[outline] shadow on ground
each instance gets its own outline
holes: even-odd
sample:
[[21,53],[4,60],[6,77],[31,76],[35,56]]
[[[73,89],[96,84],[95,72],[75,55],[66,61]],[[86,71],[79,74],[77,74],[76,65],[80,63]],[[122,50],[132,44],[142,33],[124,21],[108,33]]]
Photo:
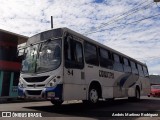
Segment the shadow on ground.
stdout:
[[19,103],[32,102],[41,102],[46,100],[40,100],[30,99],[26,99],[12,98],[4,98],[2,99],[1,97],[0,102],[0,104],[15,103]]
[[[96,118],[100,116],[102,120],[102,117],[111,117],[113,113],[121,113],[128,112],[126,113],[147,112],[154,113],[154,112],[159,110],[160,109],[160,105],[159,105],[160,101],[159,100],[145,99],[140,100],[142,101],[137,102],[133,102],[129,101],[126,99],[118,99],[120,100],[110,101],[103,101],[96,105],[86,104],[80,103],[64,104],[61,106],[57,107],[53,105],[44,106],[40,106],[24,107],[31,110],[37,110],[38,112],[42,112],[42,116],[55,117],[92,117]],[[154,106],[156,105],[157,107],[151,107],[151,108],[149,107],[154,105]],[[133,117],[132,119],[136,119],[138,117]],[[119,120],[121,117],[118,117]],[[123,117],[122,117],[123,120],[125,118]],[[129,118],[131,119],[131,117],[127,117]],[[159,106],[157,106],[158,104]],[[147,106],[148,105],[150,106]]]

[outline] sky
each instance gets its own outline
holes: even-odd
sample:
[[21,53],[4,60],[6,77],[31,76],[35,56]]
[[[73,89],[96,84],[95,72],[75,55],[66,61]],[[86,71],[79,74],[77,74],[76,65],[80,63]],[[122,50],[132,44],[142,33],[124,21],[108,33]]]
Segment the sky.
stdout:
[[[160,75],[160,39],[159,35],[160,31],[160,15],[160,2],[156,4],[156,3],[151,0],[88,0],[27,0],[0,0],[0,29],[2,29],[30,37],[31,36],[40,32],[52,29],[51,28],[50,21],[50,17],[53,16],[53,24],[54,28],[65,27],[69,28],[86,36],[110,47],[125,54],[142,62],[147,64],[150,74]],[[150,19],[141,20],[149,17],[151,17]],[[138,20],[140,22],[134,22]],[[156,16],[152,18],[151,16]]]

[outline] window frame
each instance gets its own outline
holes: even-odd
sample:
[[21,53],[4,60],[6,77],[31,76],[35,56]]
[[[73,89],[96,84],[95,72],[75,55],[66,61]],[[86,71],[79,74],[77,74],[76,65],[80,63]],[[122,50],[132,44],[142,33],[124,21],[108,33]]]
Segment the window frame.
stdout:
[[[144,77],[149,77],[149,74],[147,66],[144,66],[143,64],[142,69],[143,69]],[[147,76],[146,73],[144,72],[147,72]],[[145,69],[144,70],[144,68],[145,68]],[[145,70],[146,70],[147,71],[145,71]]]
[[[85,63],[90,65],[99,66],[100,62],[99,63],[99,58],[98,47],[94,44],[87,41],[84,41],[84,55]],[[92,45],[91,46],[96,48],[96,64],[88,63],[88,61],[86,61],[86,44]]]
[[[118,53],[113,53],[113,58],[114,62],[122,64],[121,61],[120,55],[116,54]],[[115,57],[118,57],[118,61],[115,61]]]
[[143,68],[141,64],[137,63],[138,73],[139,71],[139,76],[144,76],[144,73]]
[[[112,58],[114,62],[113,64],[113,68],[115,71],[124,72],[123,62],[122,61],[122,56],[117,53],[112,53]],[[117,60],[115,59],[118,58]]]
[[[100,67],[106,68],[109,69],[113,69],[113,61],[111,55],[111,51],[108,50],[104,48],[100,47],[99,47],[98,51],[99,49],[99,63]],[[104,58],[101,53],[101,49],[102,50],[108,53],[108,58]],[[112,65],[102,65],[104,64],[100,61],[103,59],[106,59],[106,63],[107,62],[110,64]]]
[[[123,59],[123,64],[126,66],[130,66],[131,68],[130,64],[129,59],[125,57],[121,58]],[[126,59],[128,64],[124,64],[126,63],[125,61]]]
[[[68,35],[64,40],[64,51],[63,49],[64,53],[64,64],[65,68],[70,69],[70,68],[73,69],[83,69],[84,67],[84,58],[83,47],[83,43],[77,40],[77,38],[70,35]],[[71,46],[71,44],[76,44],[74,45],[79,44],[80,44],[81,48],[82,58],[82,62],[78,62],[74,59],[73,61],[72,58],[73,57],[71,51],[72,51],[71,48],[72,47],[70,47],[66,49],[66,43]],[[68,49],[70,49],[70,55],[71,59],[67,60],[66,58],[68,54]],[[74,55],[76,51],[77,53],[76,49],[76,45],[74,49],[75,50],[74,53]],[[68,39],[68,37],[70,41],[69,42],[67,41]],[[77,59],[77,54],[76,57]],[[67,55],[66,53],[67,51]]]
[[[132,73],[132,70],[129,58],[125,57],[122,58],[123,62],[123,66],[124,72],[128,73]],[[129,64],[124,64],[127,62]],[[125,63],[125,61],[126,61],[126,62]]]
[[[139,72],[137,66],[137,62],[133,60],[130,60],[131,70],[133,74],[139,75]],[[132,63],[134,63],[134,67],[133,68]],[[135,73],[135,71],[136,71],[136,72]]]

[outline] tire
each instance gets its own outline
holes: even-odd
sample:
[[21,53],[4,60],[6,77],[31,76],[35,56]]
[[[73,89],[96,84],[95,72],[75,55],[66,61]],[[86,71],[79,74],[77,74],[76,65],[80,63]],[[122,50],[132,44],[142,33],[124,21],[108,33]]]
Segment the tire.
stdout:
[[62,106],[60,105],[64,102],[63,101],[59,100],[51,100],[51,103],[56,106]]
[[93,87],[91,87],[89,91],[89,96],[88,94],[89,100],[89,101],[91,104],[95,104],[98,103],[99,99],[99,94],[97,89]]
[[136,96],[133,98],[137,101],[141,100],[140,99],[140,92],[137,88],[136,90]]

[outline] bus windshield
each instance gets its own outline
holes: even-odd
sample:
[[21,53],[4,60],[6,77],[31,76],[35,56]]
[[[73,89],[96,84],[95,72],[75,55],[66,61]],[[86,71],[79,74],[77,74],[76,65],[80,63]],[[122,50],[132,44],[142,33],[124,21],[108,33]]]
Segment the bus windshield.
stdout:
[[22,62],[22,72],[27,73],[38,73],[50,71],[58,68],[61,62],[61,40],[59,39],[55,39],[57,40],[49,40],[42,43],[37,44],[33,45],[30,46],[25,49],[25,58]]

